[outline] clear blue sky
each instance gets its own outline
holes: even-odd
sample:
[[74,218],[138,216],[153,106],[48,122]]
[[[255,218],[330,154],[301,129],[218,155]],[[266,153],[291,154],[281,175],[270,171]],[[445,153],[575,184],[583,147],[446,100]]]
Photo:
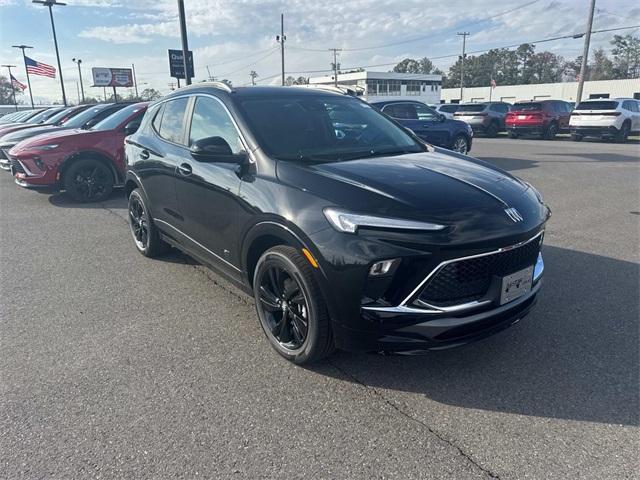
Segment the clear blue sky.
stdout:
[[[589,0],[375,0],[313,2],[306,0],[185,0],[190,46],[194,54],[197,81],[206,78],[208,64],[214,76],[228,78],[238,85],[249,82],[249,71],[255,70],[261,83],[276,82],[281,65],[275,37],[279,32],[280,13],[284,12],[287,41],[286,70],[295,76],[310,76],[306,71],[328,69],[332,54],[325,49],[336,47],[344,49],[339,60],[343,67],[394,63],[408,57],[433,57],[459,53],[461,44],[456,31],[469,30],[468,49],[472,51],[584,31]],[[169,90],[167,48],[180,48],[176,0],[67,0],[68,6],[54,9],[64,78],[69,98],[76,99],[77,69],[71,58],[82,58],[85,87],[90,84],[91,67],[127,67],[135,62],[141,88],[152,87],[164,92]],[[0,62],[22,65],[19,51],[11,48],[12,44],[23,43],[35,46],[30,55],[37,60],[56,66],[55,56],[47,9],[28,0],[0,0]],[[633,0],[598,0],[594,28],[599,29],[640,24],[640,6]],[[58,80],[32,76],[33,96],[49,101],[61,98]],[[582,52],[582,40],[569,39],[538,46],[573,59]],[[607,47],[613,33],[593,36],[593,47]],[[455,57],[433,61],[441,69],[446,70]],[[24,68],[18,68],[16,74],[19,80],[25,81]],[[387,71],[391,65],[372,69]],[[99,90],[86,88],[96,96]]]

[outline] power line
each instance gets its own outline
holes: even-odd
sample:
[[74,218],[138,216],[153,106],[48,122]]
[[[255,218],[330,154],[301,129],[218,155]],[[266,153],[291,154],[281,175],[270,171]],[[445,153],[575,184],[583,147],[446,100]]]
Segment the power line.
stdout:
[[258,59],[253,62],[243,66],[233,71],[217,75],[221,78],[224,77],[228,77],[249,67],[253,66],[271,56],[276,53],[279,49],[279,47],[274,47],[276,48],[272,48],[270,52],[266,55]]

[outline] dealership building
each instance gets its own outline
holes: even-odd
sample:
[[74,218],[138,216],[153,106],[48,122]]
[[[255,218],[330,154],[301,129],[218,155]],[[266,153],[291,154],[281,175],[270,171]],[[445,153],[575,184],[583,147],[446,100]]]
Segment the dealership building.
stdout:
[[[349,89],[359,96],[364,97],[367,101],[384,100],[418,100],[424,103],[440,103],[442,79],[442,75],[362,71],[361,72],[343,73],[338,73],[338,85]],[[309,78],[309,85],[335,85],[335,79],[333,75]]]
[[[563,82],[559,83],[534,84],[526,85],[499,85],[494,88],[486,87],[476,87],[464,88],[463,102],[503,101],[513,103],[517,101],[553,99],[575,102],[578,85],[578,82]],[[624,97],[640,99],[640,79],[632,79],[589,81],[584,82],[582,99],[607,98],[613,98]],[[441,103],[460,103],[460,88],[447,88],[442,90]]]

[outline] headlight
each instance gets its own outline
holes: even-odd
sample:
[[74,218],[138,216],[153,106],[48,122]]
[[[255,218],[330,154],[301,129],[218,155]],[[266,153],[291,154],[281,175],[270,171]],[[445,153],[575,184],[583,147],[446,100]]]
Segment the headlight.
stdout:
[[25,148],[25,150],[32,151],[45,151],[52,150],[58,147],[58,144],[49,144],[45,145],[40,145],[28,147]]
[[366,227],[408,230],[436,231],[444,229],[445,225],[408,220],[367,215],[354,213],[331,207],[323,209],[325,216],[329,222],[336,230],[346,233],[356,233],[359,227]]

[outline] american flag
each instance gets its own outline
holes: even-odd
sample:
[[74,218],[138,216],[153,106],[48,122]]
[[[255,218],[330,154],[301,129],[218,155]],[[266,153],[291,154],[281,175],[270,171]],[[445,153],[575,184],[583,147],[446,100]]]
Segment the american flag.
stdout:
[[16,79],[12,74],[11,77],[11,83],[14,88],[17,88],[21,90],[24,90],[28,87],[24,84],[23,84]]
[[56,69],[49,65],[39,62],[28,57],[25,57],[27,72],[34,75],[47,76],[45,77],[55,78],[56,74]]
[[494,89],[495,89],[497,85],[495,79],[492,78],[490,84],[491,88]]

